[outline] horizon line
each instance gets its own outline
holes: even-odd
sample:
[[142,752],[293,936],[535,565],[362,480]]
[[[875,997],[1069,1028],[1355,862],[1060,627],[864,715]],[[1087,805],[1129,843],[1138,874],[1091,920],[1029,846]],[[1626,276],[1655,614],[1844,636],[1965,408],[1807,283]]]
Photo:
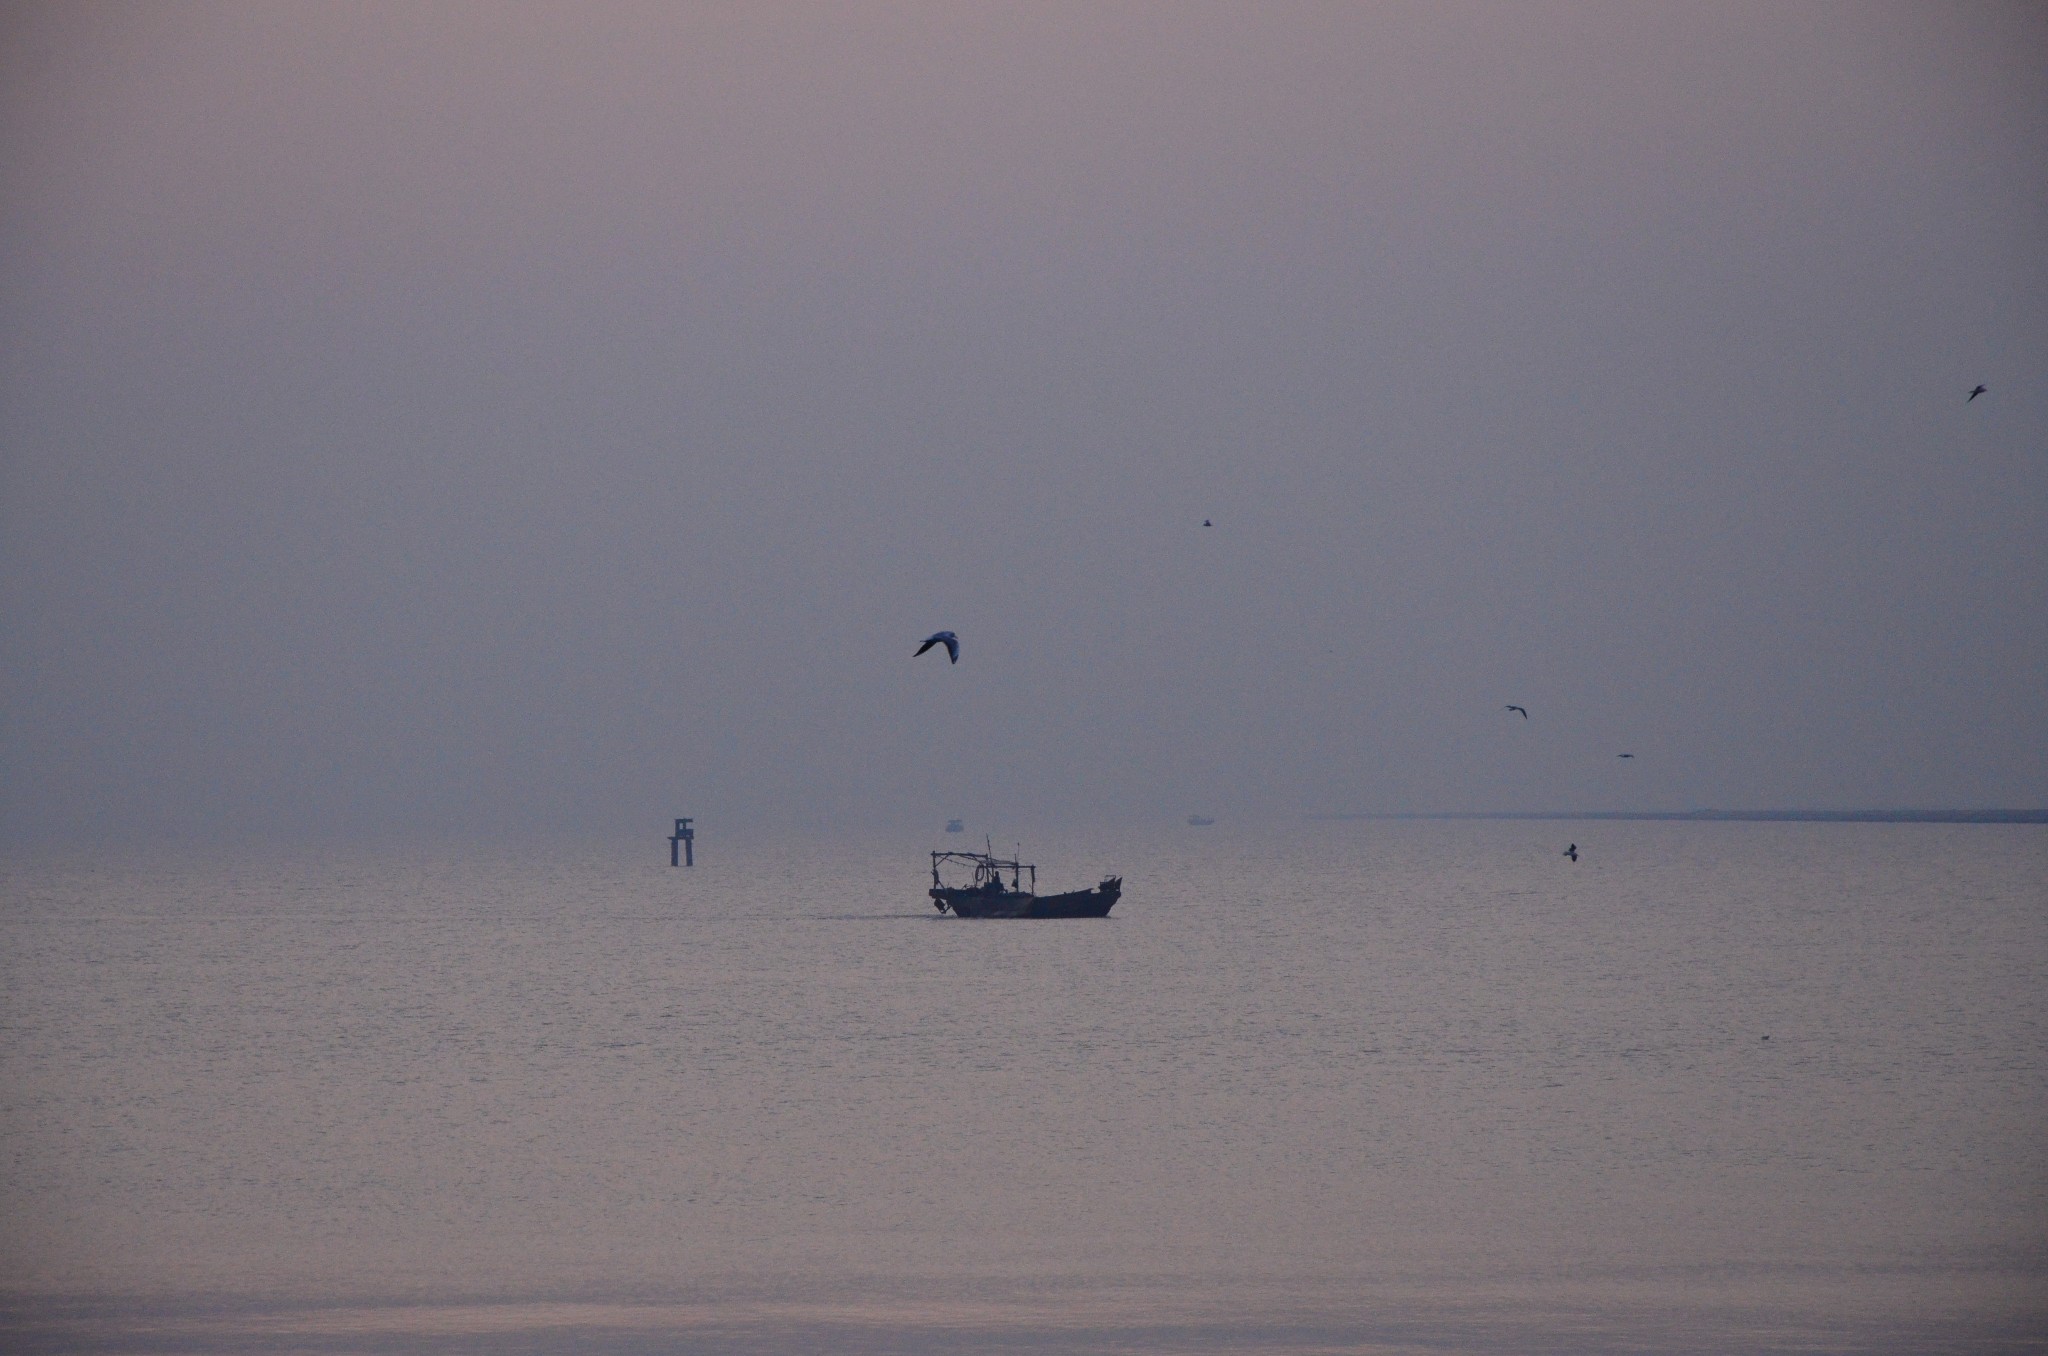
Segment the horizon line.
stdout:
[[2017,824],[2048,824],[2048,808],[1930,809],[1786,809],[1732,810],[1707,808],[1677,811],[1582,810],[1564,811],[1455,811],[1348,813],[1310,816],[1327,820],[1521,820],[1544,821],[1586,820],[1748,822],[1924,823]]

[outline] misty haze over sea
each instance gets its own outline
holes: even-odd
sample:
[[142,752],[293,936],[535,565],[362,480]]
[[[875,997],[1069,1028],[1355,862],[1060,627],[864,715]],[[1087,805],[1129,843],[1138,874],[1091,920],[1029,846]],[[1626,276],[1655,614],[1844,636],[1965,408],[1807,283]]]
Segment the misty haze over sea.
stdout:
[[[758,827],[908,826],[952,817],[1055,824],[1404,810],[2048,806],[2048,534],[2043,17],[2032,7],[1528,6],[1083,6],[113,7],[17,7],[4,34],[0,584],[9,837],[626,833],[675,813]],[[907,663],[920,637],[956,630],[964,661]]]
[[[2044,921],[2048,916],[2048,17],[2038,5],[984,3],[73,3],[0,13],[0,1346],[26,1350],[1960,1350],[2039,1341],[2048,1324]],[[1037,863],[1051,891],[1125,878],[1108,921],[977,925],[932,912],[926,853],[982,843]],[[693,816],[699,866],[670,870],[665,836]]]

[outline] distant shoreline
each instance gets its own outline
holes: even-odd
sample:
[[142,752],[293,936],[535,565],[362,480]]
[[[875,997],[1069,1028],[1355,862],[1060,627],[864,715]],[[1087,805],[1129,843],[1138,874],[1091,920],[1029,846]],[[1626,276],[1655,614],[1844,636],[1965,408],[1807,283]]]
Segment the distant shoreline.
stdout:
[[1571,821],[1576,820],[1639,821],[1886,823],[1995,824],[2048,824],[2048,809],[1914,810],[1809,810],[1735,810],[1703,809],[1687,811],[1633,811],[1419,812],[1321,815],[1312,818],[1333,820],[1489,820]]

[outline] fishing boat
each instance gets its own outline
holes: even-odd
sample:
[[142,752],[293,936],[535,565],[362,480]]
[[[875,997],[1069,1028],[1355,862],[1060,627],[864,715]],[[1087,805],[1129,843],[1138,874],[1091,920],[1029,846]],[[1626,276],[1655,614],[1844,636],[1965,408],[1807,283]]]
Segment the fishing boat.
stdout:
[[1191,827],[1208,827],[1214,825],[1215,819],[1197,814],[1188,816],[1186,822]]
[[954,818],[948,820],[945,826],[945,832],[950,833],[958,833],[964,831],[964,824],[962,820],[958,818]]
[[[936,909],[964,918],[1105,918],[1121,896],[1121,877],[1106,877],[1095,888],[1048,896],[1036,894],[1036,865],[995,857],[990,849],[979,853],[932,851],[932,885],[928,893]],[[947,874],[956,879],[967,876],[965,884],[947,885]],[[1025,889],[1027,873],[1031,886]]]

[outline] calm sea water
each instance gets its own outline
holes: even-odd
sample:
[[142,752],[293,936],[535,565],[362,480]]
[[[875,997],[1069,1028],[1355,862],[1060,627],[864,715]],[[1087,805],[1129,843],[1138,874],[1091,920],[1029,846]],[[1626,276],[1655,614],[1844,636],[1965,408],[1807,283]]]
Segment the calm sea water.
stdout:
[[724,844],[708,831],[694,871],[669,870],[661,842],[573,849],[271,850],[161,858],[17,855],[0,881],[0,1344],[13,1351],[1550,1351],[1999,1350],[2048,1348],[2048,831],[2036,826],[1351,823],[1065,836],[1033,852],[1048,890],[1124,873],[1126,898],[1104,922],[971,922],[938,917],[921,896],[925,841]]

